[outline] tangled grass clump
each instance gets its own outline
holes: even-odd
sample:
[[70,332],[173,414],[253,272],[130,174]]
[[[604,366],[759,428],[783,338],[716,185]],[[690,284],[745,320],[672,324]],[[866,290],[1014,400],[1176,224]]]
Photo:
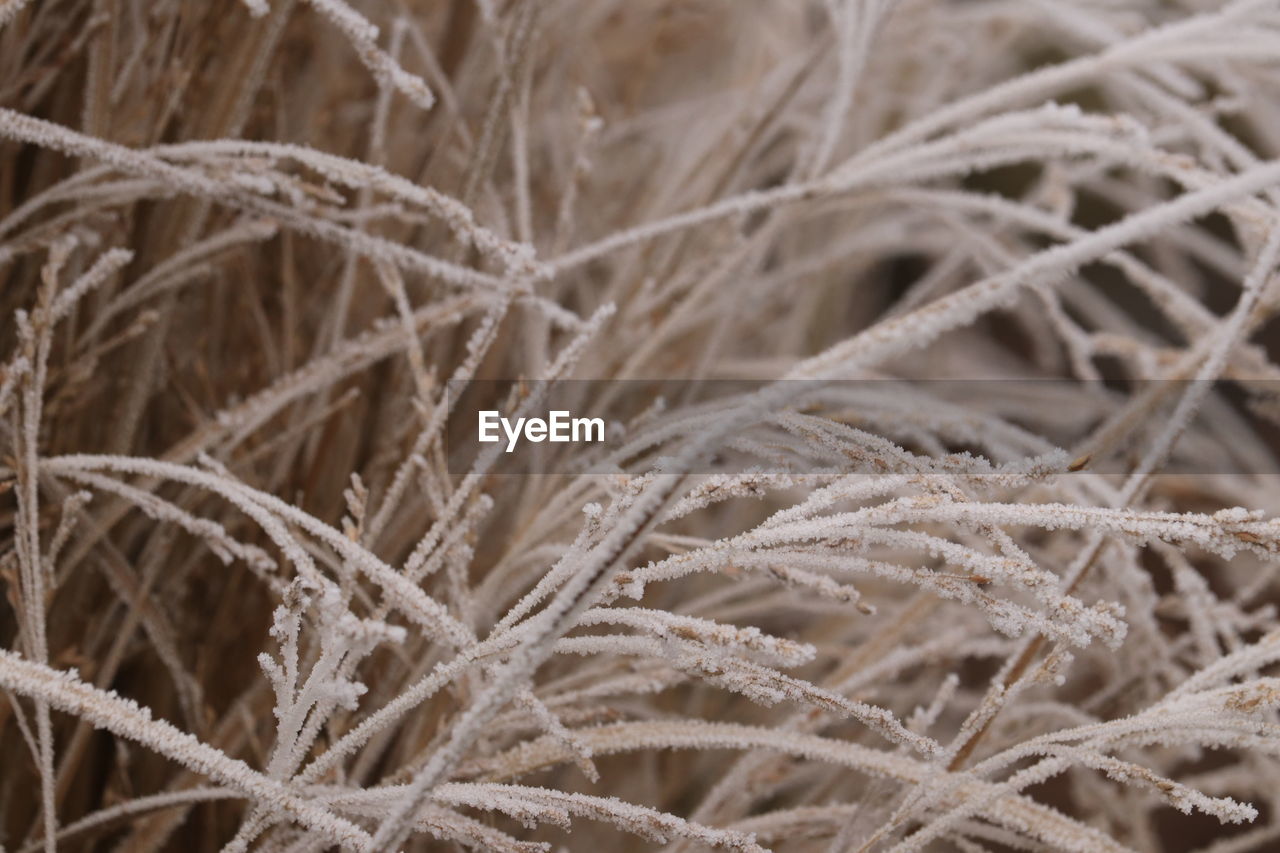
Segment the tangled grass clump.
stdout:
[[[829,851],[1265,851],[1280,848],[1280,365],[1280,0],[0,0],[0,851],[644,850]],[[539,444],[537,472],[519,471],[499,444],[471,448],[473,407],[537,416],[563,389],[611,424],[603,446]]]

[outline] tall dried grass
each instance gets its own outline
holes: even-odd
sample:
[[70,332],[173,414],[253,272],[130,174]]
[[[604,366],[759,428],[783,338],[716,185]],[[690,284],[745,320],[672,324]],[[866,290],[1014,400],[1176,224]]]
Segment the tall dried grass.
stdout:
[[[0,850],[640,849],[774,851],[1264,851],[1280,847],[1280,614],[1275,316],[1280,306],[1280,0],[220,0],[0,0],[0,727]],[[621,405],[621,379],[749,380],[759,387],[720,401],[643,399],[620,448],[595,459],[611,473],[504,476],[498,448],[458,471],[448,447],[471,429],[451,390],[493,379],[547,380],[491,402],[536,408],[548,383],[588,378],[599,406]],[[979,407],[959,381],[1003,379],[1003,402]]]

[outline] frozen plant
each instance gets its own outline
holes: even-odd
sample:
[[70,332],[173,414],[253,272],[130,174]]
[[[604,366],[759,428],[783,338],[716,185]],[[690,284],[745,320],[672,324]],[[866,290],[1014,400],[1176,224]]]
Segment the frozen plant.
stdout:
[[[541,851],[1193,851],[1231,853],[1280,849],[1280,364],[1280,0],[0,0],[0,851]],[[567,386],[605,440],[534,443],[548,473],[512,476],[513,432],[545,416]],[[513,428],[458,463],[478,409]]]

